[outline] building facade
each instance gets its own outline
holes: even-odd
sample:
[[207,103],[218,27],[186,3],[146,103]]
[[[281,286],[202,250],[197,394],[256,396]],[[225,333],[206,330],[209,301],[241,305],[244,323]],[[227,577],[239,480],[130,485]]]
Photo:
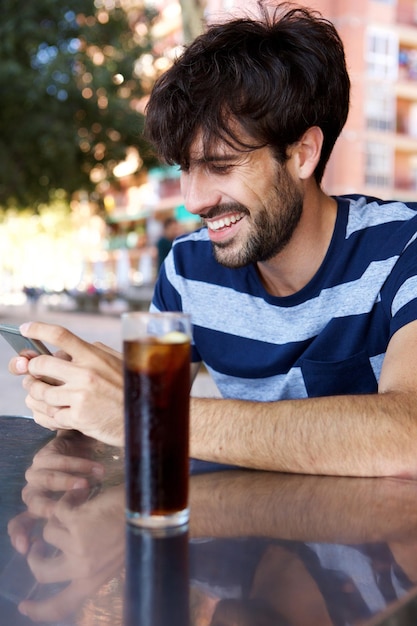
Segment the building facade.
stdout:
[[338,142],[326,175],[325,184],[330,193],[362,192],[388,199],[417,200],[417,2],[413,0],[342,0],[335,2],[328,0],[314,0],[310,4],[319,10],[335,24],[345,44],[348,67],[352,83],[351,109],[347,124]]

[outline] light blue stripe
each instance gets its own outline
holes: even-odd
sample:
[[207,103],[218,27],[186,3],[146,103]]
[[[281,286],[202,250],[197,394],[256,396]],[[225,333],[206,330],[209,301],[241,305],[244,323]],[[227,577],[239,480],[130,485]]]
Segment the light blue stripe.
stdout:
[[319,559],[322,569],[334,572],[342,572],[346,577],[348,576],[357,583],[357,590],[360,594],[364,602],[373,613],[380,611],[386,607],[387,603],[375,580],[375,572],[371,565],[371,561],[365,550],[363,554],[360,547],[344,545],[343,544],[307,543],[307,545],[315,552]]
[[382,368],[383,361],[385,356],[385,354],[380,354],[369,358],[370,359],[370,363],[374,374],[377,381],[379,381]]
[[235,291],[230,288],[221,287],[221,296],[227,306],[227,318],[225,318],[225,308],[218,305],[211,307],[210,302],[217,303],[220,288],[216,285],[185,279],[177,275],[172,264],[167,264],[167,275],[169,280],[182,295],[184,311],[192,311],[194,324],[215,331],[226,332],[233,335],[274,344],[284,344],[289,342],[302,341],[315,336],[323,327],[326,320],[347,315],[359,315],[368,313],[378,299],[380,285],[384,282],[380,276],[388,276],[398,257],[391,258],[371,263],[360,279],[325,289],[317,297],[292,307],[272,306],[262,298]]
[[[280,400],[309,397],[308,396],[301,370],[299,367],[295,367],[286,374],[259,379],[250,379],[223,375],[208,368],[223,398],[239,398],[248,400],[273,401],[279,398]],[[376,380],[379,381],[384,357],[384,353],[370,358],[370,361]]]
[[388,223],[394,221],[406,221],[417,215],[416,212],[400,202],[391,202],[387,204],[380,204],[373,202],[366,204],[366,199],[363,197],[358,200],[351,200],[350,205],[351,205],[346,232],[346,239],[355,232],[362,230],[365,228]]
[[252,379],[236,377],[221,374],[208,368],[223,398],[239,398],[245,400],[262,401],[267,402],[269,401],[299,398],[307,398],[307,393],[303,377],[300,368],[293,368],[288,374],[259,379]]
[[413,276],[405,281],[402,286],[398,290],[392,304],[391,310],[393,318],[396,314],[401,308],[417,297],[417,277]]

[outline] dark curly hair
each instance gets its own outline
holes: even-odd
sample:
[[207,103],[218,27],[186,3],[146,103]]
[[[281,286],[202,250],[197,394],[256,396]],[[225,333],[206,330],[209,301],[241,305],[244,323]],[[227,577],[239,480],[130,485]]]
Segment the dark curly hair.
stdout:
[[[152,91],[146,112],[145,135],[153,145],[159,158],[168,163],[188,167],[190,148],[198,132],[202,133],[204,148],[206,152],[220,139],[239,149],[250,150],[269,145],[281,163],[286,160],[288,147],[300,139],[308,128],[316,125],[322,129],[324,140],[321,157],[315,172],[315,178],[320,184],[329,156],[348,116],[350,85],[342,42],[334,26],[316,11],[288,3],[279,4],[272,13],[259,1],[260,18],[243,17],[212,25],[189,45],[169,70],[158,79]],[[242,128],[251,139],[246,143],[238,136]]]

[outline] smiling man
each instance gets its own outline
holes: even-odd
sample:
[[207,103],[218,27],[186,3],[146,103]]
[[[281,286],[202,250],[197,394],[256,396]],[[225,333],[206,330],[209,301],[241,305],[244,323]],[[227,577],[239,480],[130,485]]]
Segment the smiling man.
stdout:
[[[148,104],[146,133],[161,160],[181,167],[181,184],[187,210],[203,219],[204,228],[176,240],[160,271],[152,304],[152,310],[182,310],[191,314],[193,323],[193,370],[203,362],[216,382],[223,398],[191,400],[191,456],[255,468],[292,472],[368,476],[417,476],[417,215],[414,206],[359,196],[330,198],[320,186],[325,167],[348,115],[350,86],[342,43],[333,25],[309,9],[283,3],[274,9],[260,6],[260,18],[242,18],[211,26],[195,40],[155,85]],[[23,327],[24,334],[55,344],[71,358],[66,360],[45,356],[11,361],[10,368],[14,373],[29,373],[24,382],[36,421],[50,428],[73,428],[112,443],[122,442],[122,382],[120,356],[84,342],[62,328],[36,323]],[[36,378],[48,374],[64,383],[53,388]]]

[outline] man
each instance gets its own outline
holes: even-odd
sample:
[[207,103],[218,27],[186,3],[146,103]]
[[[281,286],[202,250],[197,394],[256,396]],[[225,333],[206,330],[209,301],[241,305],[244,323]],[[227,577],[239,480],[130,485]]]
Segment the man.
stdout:
[[[152,305],[153,310],[183,310],[191,313],[194,327],[193,370],[204,361],[224,398],[191,400],[191,455],[198,458],[270,470],[317,474],[417,476],[417,216],[413,208],[398,202],[385,203],[363,197],[331,198],[319,186],[328,159],[349,112],[349,83],[342,44],[333,26],[313,11],[285,4],[257,19],[239,19],[209,27],[156,83],[147,109],[147,134],[162,159],[180,164],[182,189],[187,210],[205,220],[205,228],[176,241],[160,273]],[[60,327],[32,324],[23,328],[25,334],[52,343],[69,355],[70,361],[41,356],[29,361],[14,358],[9,367],[15,373],[30,373],[24,383],[36,421],[50,428],[75,428],[113,444],[122,441],[122,379],[120,357],[100,346],[91,346]],[[51,387],[35,378],[42,375],[56,376],[64,385]]]

